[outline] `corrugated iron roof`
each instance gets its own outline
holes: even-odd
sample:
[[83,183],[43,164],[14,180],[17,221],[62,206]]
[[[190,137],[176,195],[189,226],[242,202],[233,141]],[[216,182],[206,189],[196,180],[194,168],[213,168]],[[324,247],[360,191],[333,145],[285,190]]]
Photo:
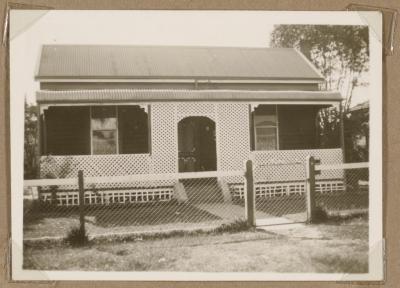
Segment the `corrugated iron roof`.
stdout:
[[183,79],[270,79],[318,80],[322,81],[323,77],[305,57],[295,49],[287,48],[251,48],[229,47],[196,47],[174,46],[113,46],[91,45],[45,45],[42,49],[39,68],[36,78],[40,80],[47,79]]
[[112,89],[106,90],[97,90],[47,91],[37,91],[37,102],[41,104],[62,103],[85,103],[140,102],[186,101],[260,101],[287,101],[289,104],[298,101],[311,102],[315,101],[320,102],[334,102],[343,100],[339,92],[325,91],[263,91],[233,90],[138,90],[130,89],[116,90]]

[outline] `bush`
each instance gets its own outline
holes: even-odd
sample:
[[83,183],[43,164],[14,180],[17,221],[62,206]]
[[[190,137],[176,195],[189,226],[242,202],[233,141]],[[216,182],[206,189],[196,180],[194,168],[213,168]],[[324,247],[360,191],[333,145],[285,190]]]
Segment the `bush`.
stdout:
[[313,219],[312,223],[320,223],[327,222],[329,218],[327,211],[322,207],[318,206],[315,209],[313,217],[314,221]]
[[344,213],[337,213],[333,214],[333,213],[329,215],[328,222],[334,224],[341,224],[357,220],[360,221],[368,221],[368,212],[366,211],[348,211]]
[[78,247],[86,245],[89,242],[87,233],[83,230],[77,227],[73,227],[68,233],[66,238],[65,239],[66,242],[73,247]]
[[240,218],[241,219],[237,219],[233,222],[228,224],[223,224],[215,229],[214,232],[217,233],[226,233],[224,232],[232,233],[246,231],[248,231],[251,227],[246,219]]

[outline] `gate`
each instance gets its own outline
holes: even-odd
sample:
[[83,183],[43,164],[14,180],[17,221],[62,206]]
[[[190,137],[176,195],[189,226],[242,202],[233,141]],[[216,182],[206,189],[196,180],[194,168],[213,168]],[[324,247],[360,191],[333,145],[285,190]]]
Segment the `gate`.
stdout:
[[[261,226],[307,222],[313,222],[324,221],[332,217],[368,212],[369,194],[369,163],[349,163],[327,164],[321,165],[320,160],[308,155],[304,162],[270,163],[260,163],[256,161],[248,160],[246,164],[246,213],[249,223],[254,226]],[[293,179],[284,181],[284,177]]]
[[297,223],[307,221],[307,203],[305,181],[305,167],[303,162],[264,163],[255,161],[253,168],[254,188],[255,213],[256,225],[261,226],[282,224]]

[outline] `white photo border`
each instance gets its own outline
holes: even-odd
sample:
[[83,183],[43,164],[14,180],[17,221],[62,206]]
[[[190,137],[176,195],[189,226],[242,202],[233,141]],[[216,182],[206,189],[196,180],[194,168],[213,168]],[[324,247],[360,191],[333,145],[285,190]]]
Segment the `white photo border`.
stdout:
[[[265,281],[378,281],[383,280],[383,234],[382,223],[383,204],[382,199],[382,81],[382,16],[380,12],[356,12],[352,11],[336,12],[276,11],[162,11],[165,13],[261,13],[267,17],[273,15],[281,20],[275,24],[310,24],[333,25],[369,25],[370,57],[370,94],[377,97],[370,97],[370,171],[369,218],[369,272],[364,274],[287,273],[227,273],[223,272],[213,273],[171,272],[99,272],[65,271],[23,270],[23,258],[23,162],[24,123],[23,119],[24,111],[24,95],[15,95],[13,88],[14,78],[18,78],[18,67],[13,66],[13,44],[10,42],[10,86],[11,176],[12,262],[12,280],[115,280],[122,281],[126,280],[143,281]],[[13,14],[15,10],[11,10],[10,25],[13,26]],[[53,10],[48,13],[62,13],[62,10]],[[153,13],[151,9],[140,13]]]

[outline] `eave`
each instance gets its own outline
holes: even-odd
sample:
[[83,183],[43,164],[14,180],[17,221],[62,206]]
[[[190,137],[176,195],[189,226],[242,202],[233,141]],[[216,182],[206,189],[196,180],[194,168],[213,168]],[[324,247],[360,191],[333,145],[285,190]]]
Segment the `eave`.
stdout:
[[93,104],[116,103],[122,103],[126,104],[133,103],[170,102],[200,101],[204,102],[264,102],[280,104],[331,104],[338,103],[343,99],[338,91],[292,91],[236,90],[176,90],[130,89],[100,89],[98,90],[80,90],[58,91],[50,91],[46,90],[37,92],[37,102],[40,104],[66,104],[70,105],[79,104]]

